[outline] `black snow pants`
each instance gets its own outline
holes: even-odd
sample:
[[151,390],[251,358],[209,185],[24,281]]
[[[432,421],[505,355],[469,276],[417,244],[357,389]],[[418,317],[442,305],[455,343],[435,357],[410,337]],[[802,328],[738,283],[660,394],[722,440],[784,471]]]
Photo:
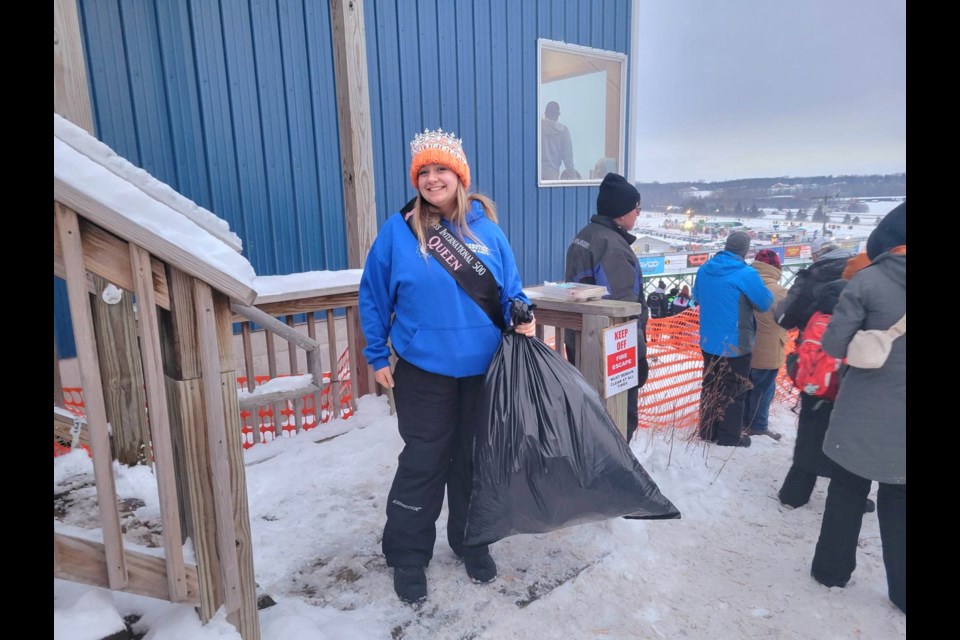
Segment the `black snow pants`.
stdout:
[[395,386],[394,390],[399,432],[405,444],[398,461],[398,467],[387,501],[387,520],[382,537],[382,549],[388,566],[426,566],[432,558],[436,535],[436,522],[441,512],[445,488],[448,502],[447,540],[456,555],[461,557],[487,554],[488,545],[469,547],[462,545],[472,484],[472,454],[476,420],[483,419],[477,413],[484,375],[455,378],[428,372],[400,358],[394,373]]
[[699,421],[699,435],[701,439],[714,442],[721,445],[735,446],[740,442],[746,394],[750,387],[749,376],[751,366],[752,354],[735,357],[722,357],[702,351],[703,359],[703,375]]

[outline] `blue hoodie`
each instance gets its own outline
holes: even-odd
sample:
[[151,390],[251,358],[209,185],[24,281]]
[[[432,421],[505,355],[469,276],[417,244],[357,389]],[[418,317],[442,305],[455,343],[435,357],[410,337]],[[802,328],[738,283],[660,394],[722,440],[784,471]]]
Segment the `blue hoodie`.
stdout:
[[[501,331],[471,297],[458,285],[450,274],[431,256],[424,260],[414,234],[400,213],[389,217],[380,230],[367,258],[359,289],[359,307],[361,326],[368,346],[362,352],[374,371],[389,365],[388,338],[398,356],[424,370],[452,377],[466,377],[485,373],[502,339]],[[469,228],[482,244],[467,236],[463,240],[492,273],[497,283],[506,326],[510,326],[509,300],[515,298],[530,302],[524,293],[512,250],[500,226],[486,218],[481,204],[474,200],[466,218]],[[443,224],[456,233],[444,219]]]
[[700,304],[700,346],[704,352],[723,357],[738,357],[752,352],[755,337],[756,327],[753,310],[765,312],[773,305],[774,297],[764,284],[757,270],[750,268],[740,256],[728,251],[721,251],[698,269],[691,296]]

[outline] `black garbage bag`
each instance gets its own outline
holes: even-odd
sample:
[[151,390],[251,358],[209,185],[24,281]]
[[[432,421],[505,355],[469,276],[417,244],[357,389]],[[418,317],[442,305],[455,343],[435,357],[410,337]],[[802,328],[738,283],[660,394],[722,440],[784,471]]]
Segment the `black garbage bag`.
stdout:
[[[488,544],[514,534],[548,532],[559,528],[621,516],[639,519],[679,519],[680,513],[641,466],[607,412],[603,401],[576,368],[540,340],[507,332],[487,371],[479,411],[473,457],[473,482],[465,532],[466,545]],[[513,318],[516,325],[530,319],[528,305],[514,300]]]

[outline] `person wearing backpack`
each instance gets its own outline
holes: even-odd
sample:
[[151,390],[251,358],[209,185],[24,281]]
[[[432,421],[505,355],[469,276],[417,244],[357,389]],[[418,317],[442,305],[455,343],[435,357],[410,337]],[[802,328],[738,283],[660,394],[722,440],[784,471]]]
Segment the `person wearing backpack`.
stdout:
[[[878,367],[848,366],[843,375],[822,450],[837,466],[828,487],[821,528],[811,568],[811,576],[826,587],[845,587],[855,569],[862,514],[858,507],[870,491],[873,482],[878,482],[877,505],[883,559],[886,572],[889,599],[906,614],[906,334],[902,333],[892,341],[890,352]],[[906,230],[904,202],[886,215],[867,241],[867,253],[872,262],[852,278],[835,308],[834,316],[822,338],[824,351],[838,359],[852,354],[850,346],[859,330],[887,331],[906,316]]]
[[664,281],[660,279],[655,290],[648,295],[646,302],[649,312],[649,318],[661,318],[667,316],[667,308],[666,285]]
[[[788,372],[799,391],[800,409],[792,464],[779,491],[780,503],[789,508],[797,508],[806,504],[810,499],[818,477],[832,478],[838,467],[823,451],[823,443],[839,387],[841,362],[822,350],[821,338],[832,317],[833,311],[847,282],[840,278],[820,288],[815,308],[797,342],[795,367],[788,366]],[[872,512],[875,508],[873,500],[865,499],[863,512]]]

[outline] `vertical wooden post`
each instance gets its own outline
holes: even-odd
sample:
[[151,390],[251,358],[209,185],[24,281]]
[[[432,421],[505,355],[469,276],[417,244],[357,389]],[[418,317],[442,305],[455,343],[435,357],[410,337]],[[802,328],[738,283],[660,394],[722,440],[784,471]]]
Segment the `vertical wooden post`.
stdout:
[[107,424],[106,410],[103,400],[103,389],[90,309],[81,238],[76,213],[56,202],[54,210],[63,256],[71,318],[74,328],[81,382],[84,389],[87,420],[93,458],[96,489],[107,564],[108,581],[111,589],[121,590],[128,584],[128,575],[124,554]]
[[94,134],[92,110],[88,92],[87,73],[84,58],[81,32],[76,0],[54,0],[54,111],[91,134]]
[[[242,342],[243,348],[245,373],[247,380],[246,386],[248,391],[252,392],[256,387],[254,360],[252,353],[252,346],[250,322],[245,320],[241,325]],[[256,444],[262,442],[262,436],[259,426],[259,415],[253,415],[252,418],[253,443]]]
[[367,78],[366,48],[362,0],[330,0],[330,6],[339,125],[344,207],[347,236],[348,262],[350,268],[362,268],[376,233],[376,208],[373,169],[372,137]]
[[189,534],[192,541],[196,558],[200,599],[199,611],[201,622],[206,623],[214,616],[223,600],[220,576],[220,560],[216,551],[216,538],[214,524],[216,518],[209,470],[207,466],[209,458],[201,379],[179,380],[165,379],[167,396],[170,400],[170,419],[174,438],[175,450],[182,458],[182,473],[178,473],[182,494],[181,505],[186,517],[185,529]]
[[56,339],[54,336],[54,343],[53,347],[54,351],[54,405],[61,408],[65,407],[59,359],[56,344]]
[[220,377],[223,401],[222,412],[225,418],[225,450],[217,453],[227,459],[231,492],[233,519],[233,544],[236,550],[236,566],[239,578],[239,605],[237,610],[228,614],[227,619],[240,633],[243,640],[259,640],[260,632],[257,608],[253,553],[243,452],[241,426],[236,379],[236,362],[233,350],[232,315],[229,299],[219,292],[213,292],[214,317],[220,354]]
[[358,307],[348,307],[346,311],[346,323],[347,327],[349,355],[351,362],[352,408],[356,409],[356,399],[370,393],[376,392],[377,388],[374,378],[374,373],[369,366],[365,358],[361,357],[362,349],[366,346],[364,337],[360,328]]
[[350,401],[351,408],[356,412],[356,402],[357,398],[370,392],[370,386],[367,379],[368,367],[364,358],[361,363],[359,353],[358,334],[362,335],[357,328],[357,307],[347,307],[345,322],[347,330],[347,338],[348,356],[350,363],[351,394]]
[[[268,368],[268,374],[271,380],[278,375],[278,369],[276,359],[276,355],[273,334],[268,330],[264,328],[264,335],[267,352]],[[277,440],[282,437],[282,417],[280,411],[280,404],[274,401],[271,405],[272,418],[274,429],[274,436]]]
[[[319,349],[315,349],[307,354],[307,363],[308,371],[313,377],[313,384],[317,387],[317,391],[313,393],[314,413],[314,427],[319,427],[321,422],[321,414],[322,392],[323,385],[322,378],[322,366]],[[308,335],[312,340],[317,340],[316,329],[316,323],[315,312],[310,311],[307,315],[307,323]]]
[[[607,316],[583,314],[583,330],[581,334],[581,351],[582,359],[577,361],[578,366],[586,379],[603,399],[605,394],[603,352],[603,330],[611,326],[611,319]],[[615,424],[626,439],[626,392],[621,392],[605,400],[608,411]]]
[[198,339],[196,329],[196,315],[193,303],[193,278],[175,268],[168,266],[167,271],[168,290],[170,299],[171,323],[172,355],[165,359],[167,375],[180,380],[191,380],[199,377],[201,372]]
[[201,377],[199,336],[197,330],[197,316],[193,299],[193,278],[175,268],[167,266],[167,274],[170,302],[169,328],[163,332],[164,361],[167,384],[174,451],[181,465],[179,489],[186,530],[193,542],[197,563],[200,598],[200,618],[205,624],[212,618],[224,600],[221,579],[221,560],[217,552],[215,502],[211,478],[208,425],[205,415],[205,402]]
[[255,389],[256,384],[255,379],[255,374],[254,361],[252,353],[252,345],[250,325],[250,321],[243,321],[241,325],[242,342],[244,355],[245,374],[247,379],[247,390],[251,392]]
[[113,450],[117,461],[128,465],[145,464],[152,465],[150,455],[143,373],[132,299],[128,292],[123,292],[118,302],[110,304],[104,301],[102,293],[111,283],[104,278],[94,275],[93,280],[96,293],[91,295],[91,306],[98,353],[104,378],[104,399],[113,439]]
[[234,534],[231,543],[235,545],[239,595],[238,608],[227,615],[227,619],[240,633],[242,640],[259,640],[260,632],[256,596],[256,585],[253,558],[253,547],[243,453],[241,428],[235,370],[221,373],[222,394],[224,405],[226,451],[217,453],[227,459],[229,469],[233,518],[232,523]]
[[340,388],[336,333],[335,326],[335,317],[332,309],[326,310],[326,318],[329,356],[330,360],[331,394],[331,414],[338,418],[342,417],[342,411],[340,399]]
[[150,253],[130,242],[131,264],[138,304],[140,339],[140,345],[143,356],[144,369],[143,373],[150,415],[150,430],[162,519],[164,551],[170,600],[174,602],[185,600],[188,592],[180,526],[180,511],[178,503],[172,440],[167,397],[164,384],[163,367],[161,352],[159,322],[153,286]]
[[238,610],[241,603],[241,588],[239,575],[233,512],[230,465],[225,454],[232,443],[227,441],[224,393],[221,380],[220,355],[212,289],[205,283],[195,279],[193,283],[193,296],[196,313],[205,421],[207,426],[207,446],[215,519],[216,548],[220,561],[220,576],[223,587],[224,607],[228,615]]
[[[288,351],[290,374],[295,375],[299,374],[297,351],[297,346],[292,342],[288,342]],[[295,421],[295,433],[300,433],[302,426],[302,414],[301,416],[302,400],[299,398],[290,401],[293,408],[293,413]],[[290,328],[295,329],[294,316],[288,314],[285,318],[286,323]]]

